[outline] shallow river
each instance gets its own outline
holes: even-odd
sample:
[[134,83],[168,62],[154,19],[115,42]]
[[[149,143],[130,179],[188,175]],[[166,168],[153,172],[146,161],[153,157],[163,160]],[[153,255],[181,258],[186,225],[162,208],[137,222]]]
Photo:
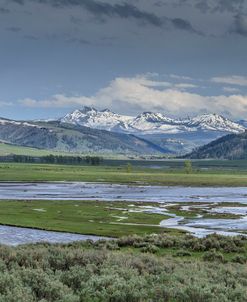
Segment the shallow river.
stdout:
[[76,234],[60,232],[48,231],[27,228],[7,226],[2,225],[4,226],[0,226],[0,244],[11,245],[15,246],[16,245],[24,244],[41,242],[60,243],[70,243],[68,242],[91,240],[96,241],[100,239],[105,239],[102,237]]
[[[97,183],[64,182],[42,183],[6,183],[0,183],[0,199],[11,200],[75,200],[128,201],[133,202],[137,201],[156,202],[161,203],[160,207],[143,207],[143,211],[167,215],[167,210],[163,207],[182,202],[186,202],[192,205],[198,202],[212,204],[216,204],[222,202],[236,202],[247,206],[247,188],[231,187],[233,188],[225,187],[216,188],[210,187],[174,187],[154,186],[132,185],[107,184]],[[209,208],[209,212],[214,211],[220,213],[242,214],[241,218],[235,219],[207,219],[199,216],[195,219],[186,219],[172,214],[170,219],[165,219],[160,223],[160,227],[183,229],[193,234],[198,237],[202,237],[215,232],[226,235],[237,235],[241,231],[247,231],[247,208],[241,207],[224,206],[216,209]],[[97,240],[101,237],[93,236],[87,236],[38,230],[5,226],[0,226],[0,243],[12,245],[44,241],[53,243],[58,242],[62,243],[88,239]],[[189,206],[184,206],[184,210],[189,209]]]
[[28,199],[59,200],[115,200],[138,201],[171,202],[224,202],[236,202],[247,203],[247,188],[233,187],[234,188],[224,187],[217,188],[207,187],[176,187],[154,186],[136,186],[112,184],[90,183],[85,183],[73,182],[69,183],[63,182],[59,182],[55,183],[0,183],[0,199],[13,199],[24,200]]

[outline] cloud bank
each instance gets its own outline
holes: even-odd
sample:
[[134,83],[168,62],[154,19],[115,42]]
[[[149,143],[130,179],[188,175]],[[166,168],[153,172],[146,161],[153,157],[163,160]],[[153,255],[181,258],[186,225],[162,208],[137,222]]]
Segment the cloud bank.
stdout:
[[209,112],[213,113],[224,114],[235,119],[244,117],[247,118],[247,96],[238,94],[226,95],[205,96],[189,91],[197,85],[182,83],[173,84],[168,82],[156,81],[155,77],[150,77],[150,75],[139,75],[132,78],[125,78],[121,77],[114,79],[107,87],[100,89],[94,96],[77,96],[55,95],[51,98],[42,100],[29,99],[25,99],[18,101],[22,106],[31,107],[51,108],[78,107],[86,105],[100,107],[100,108],[107,107],[111,108],[117,111],[120,105],[130,108],[138,108],[141,110],[160,111],[175,116],[184,116]]
[[96,17],[101,18],[101,22],[105,19],[114,17],[124,19],[132,19],[140,23],[162,28],[167,27],[167,28],[171,27],[176,29],[185,31],[197,34],[202,35],[202,33],[193,27],[190,21],[180,17],[172,18],[165,16],[160,16],[153,12],[143,10],[134,5],[127,2],[113,4],[101,1],[91,0],[9,0],[20,5],[24,5],[29,2],[36,2],[36,3],[49,5],[56,8],[61,8],[78,7],[85,10],[90,13]]
[[215,77],[211,79],[212,81],[213,82],[223,84],[227,84],[241,86],[247,86],[247,77],[234,75],[233,76],[229,76]]

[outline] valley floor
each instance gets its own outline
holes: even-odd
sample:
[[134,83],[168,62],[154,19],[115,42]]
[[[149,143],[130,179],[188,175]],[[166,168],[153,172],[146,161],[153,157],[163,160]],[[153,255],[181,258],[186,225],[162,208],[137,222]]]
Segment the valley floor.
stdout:
[[[1,200],[0,224],[6,225],[26,227],[65,232],[75,233],[87,235],[93,235],[113,237],[119,237],[125,235],[138,234],[163,233],[165,230],[159,227],[159,223],[164,219],[169,218],[166,215],[142,212],[140,207],[149,205],[146,203],[144,204],[140,203],[130,211],[132,207],[129,207],[129,203],[123,202],[81,201],[61,201],[57,200],[31,201],[11,201]],[[166,230],[166,232],[175,233],[179,233],[179,231]],[[141,210],[136,212],[137,208]]]
[[172,166],[168,161],[167,166],[163,163],[164,166],[159,167],[155,161],[151,167],[134,165],[129,168],[125,160],[122,164],[115,165],[115,164],[100,166],[82,166],[60,165],[34,164],[0,163],[0,181],[73,181],[96,182],[114,183],[141,184],[172,186],[238,186],[243,187],[247,186],[247,170],[239,168],[236,166],[229,168],[226,160],[226,165],[220,166],[220,168],[212,166],[208,168],[195,168],[191,173],[186,174],[183,169],[183,162],[178,166]]
[[[246,264],[247,260],[247,243],[246,232],[242,229],[242,236],[227,237],[213,234],[203,238],[196,238],[172,227],[160,227],[161,222],[165,223],[176,216],[184,217],[185,225],[191,220],[203,219],[222,223],[230,220],[237,224],[247,213],[246,204],[234,202],[203,202],[199,201],[161,204],[157,202],[140,202],[85,200],[0,200],[0,224],[82,234],[93,234],[116,238],[112,240],[88,241],[65,244],[55,244],[41,243],[9,247],[0,245],[0,302],[34,302],[38,301],[51,302],[148,302],[152,301],[183,302],[247,302]],[[0,180],[7,186],[6,182],[34,182],[65,181],[86,181],[86,182],[138,184],[173,186],[247,187],[247,170],[225,167],[218,169],[197,169],[187,175],[181,166],[163,168],[129,165],[125,161],[123,165],[93,166],[85,166],[22,164],[0,164]]]

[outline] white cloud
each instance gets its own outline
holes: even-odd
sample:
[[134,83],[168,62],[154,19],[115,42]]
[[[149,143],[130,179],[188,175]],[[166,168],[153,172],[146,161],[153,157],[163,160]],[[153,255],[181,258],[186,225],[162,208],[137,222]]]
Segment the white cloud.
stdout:
[[90,97],[82,96],[75,96],[71,97],[63,95],[54,95],[51,99],[41,100],[25,99],[20,101],[21,104],[28,107],[79,107],[85,105],[89,105],[99,107],[108,107],[117,111],[121,103],[121,108],[126,108],[126,111],[132,108],[137,108],[144,111],[148,110],[161,111],[171,115],[182,116],[200,113],[203,112],[227,113],[234,118],[247,118],[247,96],[234,94],[229,96],[224,95],[210,96],[204,96],[196,93],[192,93],[179,88],[169,83],[156,81],[154,79],[144,75],[138,75],[137,77],[129,78],[117,78],[111,82],[108,86],[98,91],[95,95]]
[[168,75],[171,77],[169,78],[180,80],[190,80],[188,81],[193,80],[193,78],[186,76],[184,76],[173,74]]
[[89,106],[93,105],[93,99],[82,96],[76,96],[70,97],[63,95],[59,94],[53,96],[49,99],[45,99],[40,101],[34,99],[28,98],[19,101],[19,103],[26,107],[50,108],[58,108],[76,106],[80,106],[84,105]]
[[233,87],[223,87],[222,90],[228,93],[236,93],[240,92],[240,89]]
[[179,89],[184,89],[197,88],[198,86],[193,84],[185,83],[179,83],[177,84],[176,84],[172,87]]
[[226,84],[242,86],[247,86],[247,77],[243,76],[233,75],[234,76],[229,76],[215,77],[210,80],[215,83]]
[[0,107],[11,106],[13,106],[13,103],[11,102],[0,101]]

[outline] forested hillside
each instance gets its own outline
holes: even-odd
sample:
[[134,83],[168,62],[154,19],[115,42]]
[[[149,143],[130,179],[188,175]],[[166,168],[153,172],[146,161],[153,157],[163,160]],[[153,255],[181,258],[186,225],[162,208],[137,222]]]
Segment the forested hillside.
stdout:
[[215,159],[247,159],[247,132],[240,134],[233,134],[227,135],[212,142],[195,150],[191,153],[185,156],[186,158],[197,159],[206,159],[210,158]]

